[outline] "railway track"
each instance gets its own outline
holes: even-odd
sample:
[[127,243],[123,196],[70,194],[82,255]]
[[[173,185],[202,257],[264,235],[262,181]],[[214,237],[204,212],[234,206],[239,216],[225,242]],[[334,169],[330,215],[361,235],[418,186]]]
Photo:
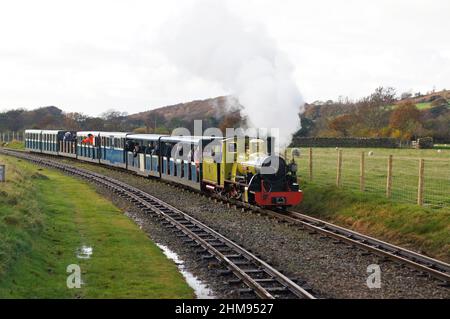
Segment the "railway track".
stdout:
[[253,293],[261,299],[289,298],[315,299],[310,290],[303,288],[286,276],[250,252],[209,227],[180,210],[141,190],[112,178],[66,164],[23,152],[0,149],[0,154],[8,155],[30,161],[36,164],[60,170],[68,174],[76,176],[97,184],[110,190],[121,197],[128,200],[143,211],[157,217],[166,228],[170,229],[199,252],[203,254],[203,258],[218,260],[226,269],[226,273],[234,274],[237,278],[229,283],[242,283],[249,288],[240,289],[241,293]]
[[[387,258],[393,261],[429,275],[440,281],[443,286],[450,286],[450,265],[444,262],[377,239],[333,224],[293,211],[286,211],[268,210],[242,202],[230,200],[217,194],[212,194],[211,197],[228,205],[233,205],[242,209],[257,213],[300,226],[312,231],[362,249],[379,256]],[[174,186],[185,188],[179,185]],[[192,192],[197,193],[197,191]]]
[[313,231],[321,234],[347,243],[354,246],[359,247],[375,254],[392,260],[408,266],[416,270],[421,271],[441,281],[443,285],[450,287],[450,265],[442,261],[431,258],[392,244],[356,232],[312,217],[297,212],[289,211],[285,211],[281,212],[266,210],[260,212],[275,218],[299,225]]

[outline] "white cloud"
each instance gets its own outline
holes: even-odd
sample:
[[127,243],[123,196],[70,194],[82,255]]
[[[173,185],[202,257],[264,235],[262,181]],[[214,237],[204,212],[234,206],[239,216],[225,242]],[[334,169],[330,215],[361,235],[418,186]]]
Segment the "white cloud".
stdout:
[[[98,114],[112,107],[132,113],[163,105],[228,93],[220,85],[190,76],[172,65],[155,47],[154,42],[158,37],[165,22],[188,7],[195,0],[183,1],[172,0],[160,1],[17,1],[3,1],[0,13],[0,110],[15,107],[32,107],[55,104],[67,111],[80,111],[91,114]],[[450,29],[450,2],[446,0],[347,1],[247,0],[227,0],[229,8],[244,19],[263,25],[296,67],[295,79],[306,100],[335,98],[341,94],[355,98],[367,94],[379,85],[392,85],[403,91],[411,89],[425,91],[435,86],[439,89],[450,86],[450,43],[447,39]]]

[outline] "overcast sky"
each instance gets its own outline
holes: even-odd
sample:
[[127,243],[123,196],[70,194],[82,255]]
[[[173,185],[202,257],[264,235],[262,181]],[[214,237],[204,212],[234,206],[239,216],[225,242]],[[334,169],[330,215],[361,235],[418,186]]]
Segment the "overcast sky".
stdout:
[[[111,108],[132,113],[170,104],[211,97],[229,93],[218,84],[194,77],[178,69],[169,62],[156,43],[167,20],[180,15],[195,0],[133,1],[113,1],[81,0],[73,1],[29,0],[2,1],[0,8],[0,110],[20,107],[33,108],[40,106],[56,105],[66,111],[77,111],[92,115],[97,115]],[[303,1],[295,0],[227,0],[228,8],[251,24],[262,24],[295,66],[295,79],[305,101],[335,99],[341,95],[356,98],[368,94],[379,85],[396,87],[399,92],[450,88],[450,1],[446,0],[328,0]]]

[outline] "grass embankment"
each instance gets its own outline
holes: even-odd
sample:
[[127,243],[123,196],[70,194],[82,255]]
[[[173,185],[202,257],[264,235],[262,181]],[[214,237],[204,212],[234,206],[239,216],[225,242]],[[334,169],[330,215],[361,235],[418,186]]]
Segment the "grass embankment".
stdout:
[[[90,185],[52,170],[41,169],[31,164],[8,157],[0,157],[0,161],[7,164],[7,183],[0,185],[0,298],[189,298],[193,297],[193,291],[186,283],[174,264],[167,259],[156,245],[149,240],[143,231],[123,214],[111,203],[96,193]],[[68,274],[65,269],[72,264],[80,265],[82,274],[81,279],[83,283],[80,289],[68,289],[66,283]],[[83,259],[76,255],[82,246],[93,247],[92,256]]]
[[415,205],[395,203],[377,195],[364,194],[343,190],[333,186],[320,186],[303,181],[304,201],[296,209],[309,215],[324,219],[359,232],[399,245],[417,250],[434,257],[450,262],[450,210],[442,209],[438,211],[421,207]]
[[14,140],[10,142],[5,142],[0,145],[1,146],[12,149],[16,149],[21,150],[25,149],[25,147],[24,142],[19,141],[15,140]]

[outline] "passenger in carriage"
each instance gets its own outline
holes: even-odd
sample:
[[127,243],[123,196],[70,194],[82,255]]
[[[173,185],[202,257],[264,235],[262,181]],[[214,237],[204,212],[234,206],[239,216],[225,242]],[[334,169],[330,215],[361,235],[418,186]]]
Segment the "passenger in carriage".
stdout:
[[154,146],[153,142],[149,142],[147,146],[146,146],[144,151],[142,152],[146,154],[152,155],[152,154],[154,150]]
[[72,134],[71,132],[67,132],[64,134],[63,141],[67,142],[71,142],[73,139]]
[[152,145],[154,145],[151,151],[151,155],[159,156],[160,152],[159,145],[158,143],[153,144],[153,143],[152,141]]
[[132,152],[134,148],[134,144],[135,144],[133,141],[129,140],[127,140],[125,144],[126,151]]
[[88,137],[82,140],[82,144],[85,144],[94,145],[94,138],[93,134],[88,134]]
[[168,158],[170,158],[172,155],[172,151],[173,145],[169,143],[166,143],[165,145],[165,149],[164,156]]
[[139,143],[135,143],[133,150],[133,156],[136,157],[137,157],[137,156],[139,153],[141,149]]

